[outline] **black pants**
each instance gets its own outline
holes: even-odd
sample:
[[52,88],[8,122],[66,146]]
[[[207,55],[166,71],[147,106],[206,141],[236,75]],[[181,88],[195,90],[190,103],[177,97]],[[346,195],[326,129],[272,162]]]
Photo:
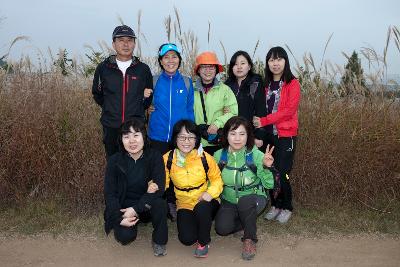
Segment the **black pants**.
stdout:
[[[169,142],[164,142],[150,139],[150,145],[153,149],[157,150],[163,155],[173,148],[171,146]],[[169,188],[165,191],[164,196],[168,203],[175,203],[176,201],[176,199],[174,191],[174,186],[172,180],[173,179],[170,179]]]
[[117,128],[112,128],[104,126],[103,127],[103,141],[105,148],[106,155],[107,159],[114,154],[119,151],[119,140],[118,142],[119,136],[119,129]]
[[[152,241],[157,244],[161,245],[165,245],[168,240],[167,215],[167,206],[165,200],[159,198],[153,201],[151,210],[139,214],[139,223],[144,222],[142,223],[152,222],[153,230],[152,237]],[[127,227],[116,224],[113,226],[115,239],[123,245],[127,245],[136,239],[137,235],[137,224],[131,227]]]
[[201,201],[195,206],[193,210],[185,209],[179,209],[177,213],[177,219],[178,237],[181,243],[187,246],[191,245],[198,241],[199,244],[203,246],[211,242],[210,234],[212,222],[217,212],[219,207],[219,202],[214,199],[211,202]]
[[234,233],[243,229],[244,233],[243,239],[251,239],[255,242],[257,242],[257,228],[256,226],[257,216],[261,214],[264,210],[267,204],[268,199],[266,197],[253,194],[244,196],[239,199],[238,204],[233,204],[227,201],[222,200],[220,208],[217,213],[215,220],[215,227],[217,234],[224,236]]
[[276,208],[285,209],[292,211],[293,210],[292,201],[292,190],[289,179],[289,175],[291,171],[293,166],[295,150],[296,146],[296,137],[278,137],[271,134],[268,134],[264,140],[264,151],[267,144],[275,146],[273,154],[274,158],[274,164],[277,169],[281,175],[280,186],[281,184],[281,191],[275,200],[273,197],[273,191],[269,190],[271,201],[271,206],[275,206]]
[[149,139],[150,145],[153,149],[157,150],[163,155],[168,152],[168,151],[172,149],[169,142],[165,142]]

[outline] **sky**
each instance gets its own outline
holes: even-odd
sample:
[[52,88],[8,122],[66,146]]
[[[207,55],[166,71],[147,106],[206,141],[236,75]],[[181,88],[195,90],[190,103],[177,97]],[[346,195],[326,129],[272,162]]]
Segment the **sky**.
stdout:
[[[207,0],[197,1],[187,0],[163,1],[147,0],[67,0],[13,0],[3,2],[0,7],[0,15],[3,19],[0,24],[0,56],[5,54],[10,44],[15,37],[23,35],[30,37],[30,42],[22,41],[13,46],[9,57],[16,60],[22,55],[37,55],[39,50],[46,54],[49,46],[53,52],[64,47],[73,58],[89,52],[85,45],[89,45],[100,50],[98,42],[104,41],[111,45],[111,34],[115,26],[120,24],[118,17],[137,31],[137,16],[141,9],[141,29],[147,40],[142,51],[146,56],[156,55],[159,45],[167,41],[164,24],[165,19],[169,14],[174,18],[174,6],[178,9],[183,31],[193,30],[199,40],[199,51],[214,50],[223,62],[223,51],[219,41],[224,45],[229,59],[236,50],[246,50],[251,55],[258,40],[260,41],[255,57],[264,59],[268,49],[274,46],[288,45],[297,59],[301,60],[304,53],[311,53],[318,66],[321,61],[325,45],[330,35],[333,34],[328,46],[325,58],[331,62],[344,66],[347,61],[342,52],[350,55],[354,49],[358,53],[362,47],[370,47],[382,55],[385,46],[388,27],[395,24],[400,29],[400,0],[339,0],[333,1],[301,0],[278,1],[264,0],[231,1],[227,0]],[[400,53],[392,41],[389,47],[388,58],[388,74],[400,74]],[[211,26],[210,42],[207,41],[209,22]],[[366,60],[361,56],[364,68],[368,68]]]

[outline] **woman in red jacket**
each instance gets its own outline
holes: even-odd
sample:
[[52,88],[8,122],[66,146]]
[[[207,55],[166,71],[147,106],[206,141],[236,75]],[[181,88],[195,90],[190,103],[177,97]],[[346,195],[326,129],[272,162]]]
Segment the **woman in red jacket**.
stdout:
[[296,138],[298,131],[298,110],[300,98],[300,85],[298,81],[291,72],[287,52],[281,47],[273,47],[268,52],[266,58],[265,79],[266,79],[265,100],[265,106],[268,114],[264,117],[253,117],[253,123],[256,128],[262,128],[264,131],[263,145],[271,144],[275,146],[275,167],[279,171],[281,178],[280,180],[281,190],[275,199],[270,190],[271,204],[271,208],[264,217],[269,220],[277,220],[281,223],[286,223],[290,218],[292,214],[292,191],[289,179],[289,174],[292,168],[296,143]]

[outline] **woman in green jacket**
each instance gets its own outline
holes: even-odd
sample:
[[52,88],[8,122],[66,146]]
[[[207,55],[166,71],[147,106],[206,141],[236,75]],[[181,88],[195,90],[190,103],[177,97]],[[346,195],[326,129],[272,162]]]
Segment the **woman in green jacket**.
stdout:
[[[219,139],[218,130],[223,128],[228,119],[238,114],[238,107],[235,95],[229,87],[215,78],[218,73],[223,71],[223,67],[219,62],[215,53],[207,51],[197,56],[196,61],[196,65],[194,71],[199,77],[195,84],[194,101],[194,105],[195,123],[199,126],[202,136],[201,144],[206,152],[212,155],[219,149],[218,140]],[[224,114],[224,107],[226,111]]]
[[221,169],[221,175],[224,183],[224,187],[221,197],[221,205],[215,219],[215,226],[217,234],[225,236],[243,230],[242,242],[243,240],[242,258],[246,260],[252,260],[256,254],[257,230],[256,223],[257,217],[266,208],[268,197],[267,199],[266,189],[272,189],[274,185],[273,175],[269,168],[272,168],[274,160],[272,156],[273,148],[268,147],[265,154],[258,150],[254,143],[254,137],[252,127],[248,121],[242,117],[235,116],[228,120],[223,129],[222,140],[222,149],[217,151],[214,156]]

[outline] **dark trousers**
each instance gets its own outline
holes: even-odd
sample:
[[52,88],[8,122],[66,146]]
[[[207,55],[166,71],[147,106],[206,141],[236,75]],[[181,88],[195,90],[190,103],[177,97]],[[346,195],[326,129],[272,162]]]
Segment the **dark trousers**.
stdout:
[[187,246],[193,245],[197,240],[199,244],[203,246],[211,242],[210,234],[212,222],[217,212],[219,206],[219,202],[214,199],[209,202],[205,201],[201,201],[197,203],[193,210],[185,209],[179,209],[177,213],[177,219],[178,237],[181,243]]
[[281,187],[281,191],[275,200],[273,197],[273,191],[269,190],[271,201],[271,206],[282,209],[293,210],[292,201],[292,190],[289,179],[289,175],[292,169],[294,160],[294,156],[296,147],[296,137],[282,137],[278,138],[272,134],[268,134],[264,140],[264,152],[267,144],[275,146],[273,154],[274,158],[274,164],[277,169],[281,175],[280,183]]
[[[157,244],[162,245],[166,244],[168,240],[167,215],[167,206],[165,200],[159,198],[153,201],[151,210],[139,214],[139,223],[146,223],[151,221],[153,226],[152,241]],[[123,245],[127,245],[136,239],[137,235],[137,224],[131,227],[127,227],[116,224],[113,226],[115,239]]]
[[[150,139],[150,145],[153,149],[157,150],[163,155],[173,148],[171,146],[169,142],[164,142]],[[174,191],[174,186],[171,178],[170,181],[168,189],[165,191],[164,196],[168,203],[175,203],[176,199]]]
[[244,231],[243,239],[251,239],[255,242],[257,242],[257,228],[256,226],[257,216],[261,214],[265,208],[267,204],[267,199],[266,197],[253,194],[244,196],[239,199],[238,204],[233,204],[227,201],[222,200],[220,208],[217,213],[215,220],[215,229],[218,234],[224,236],[234,233],[243,229]]
[[163,155],[168,152],[168,151],[172,149],[169,142],[165,142],[149,139],[150,144],[151,148],[152,148],[158,151]]
[[112,128],[104,126],[103,127],[103,141],[105,148],[106,155],[107,159],[114,154],[119,151],[119,140],[118,142],[119,136],[119,129],[117,128]]
[[203,147],[204,151],[205,151],[212,156],[213,156],[216,151],[222,148],[221,147],[220,145],[219,145],[215,145],[217,146],[207,146]]

